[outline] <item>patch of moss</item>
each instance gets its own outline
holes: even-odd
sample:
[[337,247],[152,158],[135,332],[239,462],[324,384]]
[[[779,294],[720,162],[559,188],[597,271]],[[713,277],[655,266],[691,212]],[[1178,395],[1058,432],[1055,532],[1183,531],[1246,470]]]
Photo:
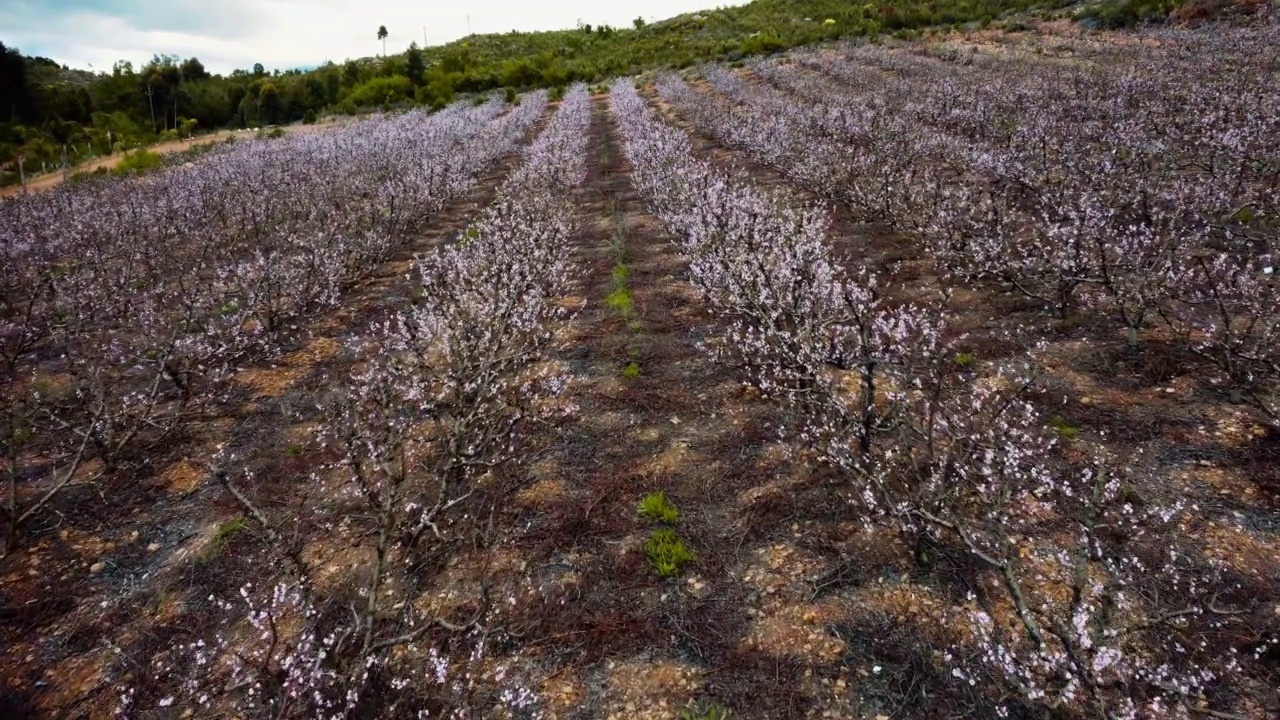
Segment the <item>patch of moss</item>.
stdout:
[[1081,429],[1071,425],[1062,416],[1055,416],[1049,421],[1049,425],[1062,437],[1066,439],[1073,439],[1079,436]]

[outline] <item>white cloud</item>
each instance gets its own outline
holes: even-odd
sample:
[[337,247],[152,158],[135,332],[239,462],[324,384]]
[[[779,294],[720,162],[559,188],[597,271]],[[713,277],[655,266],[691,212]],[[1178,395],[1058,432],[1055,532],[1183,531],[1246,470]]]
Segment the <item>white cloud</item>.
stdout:
[[125,59],[139,65],[157,53],[199,57],[209,70],[224,73],[260,62],[269,69],[285,69],[378,54],[383,50],[375,35],[380,24],[388,27],[387,53],[401,52],[413,41],[437,44],[463,37],[469,30],[478,33],[571,28],[578,22],[627,26],[639,15],[650,21],[714,6],[717,0],[549,0],[474,0],[460,4],[413,0],[220,0],[0,0],[0,39],[30,54],[44,55],[71,66],[108,70],[116,60]]
[[[91,67],[98,70],[108,70],[116,60],[126,59],[138,66],[157,53],[170,53],[207,58],[204,63],[222,63],[227,71],[239,65],[238,58],[245,49],[243,42],[204,35],[166,30],[140,30],[121,18],[91,13],[76,13],[59,18],[56,25],[31,34],[28,41],[20,37],[13,43],[27,53],[47,56],[72,67]],[[77,38],[92,38],[83,42]]]

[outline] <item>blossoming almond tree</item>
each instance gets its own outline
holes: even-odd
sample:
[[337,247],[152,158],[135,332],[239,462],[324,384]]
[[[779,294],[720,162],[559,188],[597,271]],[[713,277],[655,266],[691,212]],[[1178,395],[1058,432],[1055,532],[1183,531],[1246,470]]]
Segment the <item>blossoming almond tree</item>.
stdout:
[[[231,471],[229,459],[217,462],[212,474],[264,530],[289,572],[269,586],[242,588],[239,601],[216,599],[225,619],[215,637],[200,639],[156,660],[151,669],[166,692],[127,696],[126,714],[153,701],[161,706],[227,708],[248,717],[340,718],[368,712],[479,717],[494,707],[536,712],[536,695],[521,683],[522,669],[489,661],[486,647],[507,605],[496,603],[486,582],[460,619],[424,611],[421,594],[429,587],[441,548],[464,538],[484,512],[472,499],[485,491],[485,477],[517,461],[522,427],[568,408],[556,399],[565,387],[564,377],[545,363],[553,325],[566,317],[557,299],[574,284],[567,246],[573,227],[567,192],[585,177],[585,145],[592,107],[585,86],[575,86],[493,204],[452,244],[417,259],[417,299],[357,344],[358,371],[325,404],[317,439],[331,461],[304,482],[320,494],[305,493],[291,512],[279,516],[257,505],[245,490],[253,475]],[[347,587],[322,586],[319,569],[292,526],[303,518],[353,531],[366,561]]]

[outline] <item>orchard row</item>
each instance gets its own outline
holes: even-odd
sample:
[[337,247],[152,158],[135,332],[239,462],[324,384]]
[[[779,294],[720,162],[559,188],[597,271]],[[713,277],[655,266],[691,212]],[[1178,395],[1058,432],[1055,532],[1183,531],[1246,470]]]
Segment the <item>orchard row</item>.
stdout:
[[[328,396],[319,399],[322,414],[315,430],[321,464],[308,478],[294,478],[295,490],[267,508],[243,491],[256,480],[228,447],[215,461],[213,473],[272,542],[268,553],[285,568],[267,586],[244,585],[238,599],[212,598],[200,612],[218,618],[217,632],[158,655],[124,692],[120,713],[127,715],[157,707],[230,709],[243,718],[312,718],[412,714],[442,709],[460,718],[501,706],[515,713],[534,704],[534,692],[522,684],[525,670],[489,658],[485,629],[524,597],[470,597],[466,618],[441,616],[423,609],[444,549],[469,540],[484,513],[475,497],[495,490],[485,484],[493,469],[521,461],[516,441],[527,424],[573,410],[563,393],[567,377],[547,360],[556,327],[570,316],[561,301],[577,281],[568,246],[575,227],[569,193],[584,180],[592,103],[585,86],[574,86],[489,206],[450,244],[417,258],[415,297],[353,344],[355,371]],[[361,558],[348,584],[323,583],[326,571],[306,527],[328,527]]]

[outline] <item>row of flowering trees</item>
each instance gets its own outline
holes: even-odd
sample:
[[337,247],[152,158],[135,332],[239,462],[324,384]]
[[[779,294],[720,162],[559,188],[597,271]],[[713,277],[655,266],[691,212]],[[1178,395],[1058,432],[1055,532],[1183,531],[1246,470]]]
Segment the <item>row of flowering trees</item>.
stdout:
[[[244,585],[239,598],[214,600],[208,610],[219,617],[216,632],[157,656],[146,670],[151,680],[126,693],[120,714],[144,716],[185,709],[220,709],[248,718],[489,717],[496,708],[521,717],[538,717],[537,694],[527,685],[527,668],[491,657],[489,645],[502,637],[501,620],[517,597],[495,597],[487,583],[450,616],[429,607],[446,550],[470,543],[500,495],[494,476],[519,459],[518,442],[526,425],[573,409],[561,395],[567,377],[547,362],[554,329],[569,314],[560,301],[575,283],[568,244],[574,229],[570,191],[584,180],[592,102],[585,85],[569,89],[559,109],[487,208],[452,242],[416,259],[413,298],[352,344],[355,366],[349,380],[319,401],[322,413],[315,432],[321,464],[308,478],[299,478],[295,497],[268,508],[253,502],[253,475],[228,451],[215,460],[213,474],[268,536],[281,570],[261,585]],[[334,527],[358,559],[350,574],[334,580],[303,527]]]
[[1269,25],[1254,29],[1162,32],[1121,52],[1110,49],[1065,65],[1031,57],[930,53],[868,45],[751,64],[762,85],[724,68],[710,66],[702,72],[713,91],[700,91],[673,77],[659,83],[660,93],[701,127],[827,198],[846,204],[866,220],[884,222],[925,239],[943,271],[961,280],[993,280],[1042,303],[1061,316],[1086,311],[1111,320],[1135,349],[1152,330],[1178,338],[1214,370],[1213,380],[1238,401],[1247,401],[1275,418],[1280,412],[1277,381],[1280,377],[1280,289],[1274,268],[1280,259],[1280,92],[1275,83],[1273,50],[1280,31]]
[[[1055,441],[1030,400],[1036,376],[1029,356],[985,365],[959,356],[956,336],[948,330],[945,297],[923,297],[906,304],[886,300],[874,275],[832,255],[825,208],[804,206],[787,194],[759,189],[691,156],[688,137],[657,119],[631,85],[620,81],[610,95],[638,188],[689,259],[691,280],[727,328],[708,350],[790,411],[783,429],[846,479],[849,500],[863,520],[893,529],[916,548],[940,546],[962,552],[979,570],[970,604],[955,608],[957,637],[944,660],[959,683],[993,682],[1007,691],[996,710],[1035,706],[1100,718],[1184,717],[1202,710],[1225,713],[1259,706],[1237,694],[1265,673],[1254,654],[1239,651],[1234,643],[1248,632],[1242,609],[1225,602],[1214,571],[1176,538],[1191,509],[1147,481],[1140,459],[1109,458],[1101,448],[1071,458],[1055,449]],[[730,137],[733,132],[675,79],[660,82],[662,95]],[[774,128],[786,122],[761,113],[739,118],[738,124]]]
[[431,116],[419,113],[373,118],[337,131],[223,145],[199,160],[141,177],[65,184],[52,191],[0,203],[0,260],[0,447],[4,448],[0,519],[7,554],[17,548],[23,531],[64,488],[113,475],[142,460],[144,450],[177,433],[202,404],[217,402],[238,367],[276,355],[301,320],[338,303],[345,290],[412,237],[444,204],[473,185],[482,171],[515,147],[545,108],[545,95],[538,93],[510,112],[497,98],[480,106],[458,105]]

